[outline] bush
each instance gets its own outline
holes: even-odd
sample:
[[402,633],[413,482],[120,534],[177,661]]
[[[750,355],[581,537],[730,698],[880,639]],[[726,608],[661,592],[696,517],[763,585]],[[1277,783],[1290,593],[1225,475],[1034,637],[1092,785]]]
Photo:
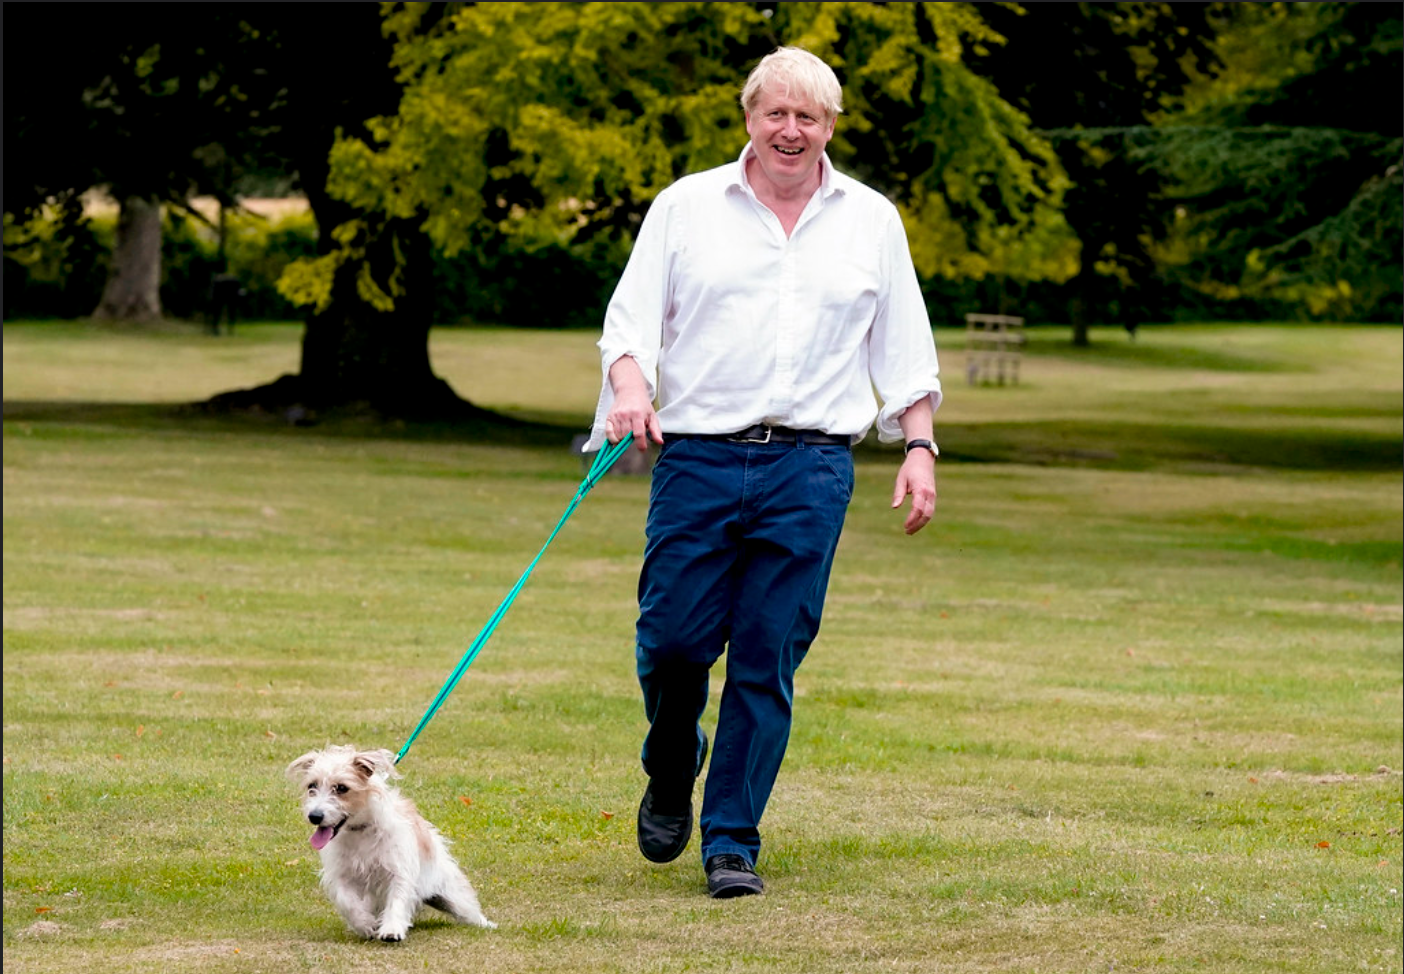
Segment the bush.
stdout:
[[498,243],[489,243],[449,259],[435,252],[435,322],[448,324],[468,321],[538,328],[599,327],[627,257],[599,247],[581,251],[558,246],[533,250],[511,249]]
[[274,219],[242,212],[231,212],[226,215],[224,253],[221,259],[218,229],[198,219],[167,213],[163,221],[162,285],[161,298],[166,315],[187,319],[207,318],[216,311],[213,286],[216,275],[226,272],[238,280],[241,291],[235,311],[239,319],[297,319],[303,315],[277,292],[275,285],[285,266],[299,257],[316,255],[317,225],[310,212],[291,214]]
[[[299,257],[316,254],[317,224],[310,213],[289,214],[275,220],[237,211],[227,214],[224,255],[221,259],[218,229],[198,219],[169,211],[163,217],[161,302],[165,315],[181,319],[206,319],[214,310],[212,287],[215,277],[225,270],[238,279],[242,291],[236,311],[240,319],[297,319],[303,315],[279,294],[274,285],[286,264]],[[75,318],[89,315],[100,301],[115,237],[116,215],[85,216],[75,201],[55,207],[42,216],[22,223],[7,212],[4,217],[4,318]]]
[[[482,322],[530,327],[598,327],[628,253],[608,246],[571,250],[559,246],[526,252],[495,240],[450,259],[434,252],[435,323]],[[306,314],[276,291],[276,282],[291,260],[316,255],[318,230],[310,211],[271,219],[240,212],[226,214],[224,258],[220,258],[218,229],[198,218],[167,210],[163,218],[161,303],[165,314],[176,319],[208,320],[215,311],[213,280],[225,270],[236,278],[242,291],[235,311],[239,319],[297,320]],[[84,216],[76,205],[23,224],[5,214],[4,317],[73,318],[89,315],[100,301],[115,236],[116,215]]]
[[8,213],[4,214],[4,317],[71,318],[87,315],[97,306],[106,277],[111,247],[111,220],[105,227],[85,217],[76,198],[58,205],[45,217],[21,223]]

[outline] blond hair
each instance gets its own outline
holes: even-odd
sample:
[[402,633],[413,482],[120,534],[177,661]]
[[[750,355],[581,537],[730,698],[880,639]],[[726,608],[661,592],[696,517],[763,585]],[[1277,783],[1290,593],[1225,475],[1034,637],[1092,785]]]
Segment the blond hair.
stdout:
[[762,59],[749,75],[740,97],[742,108],[749,113],[753,111],[764,90],[773,86],[780,87],[790,96],[798,95],[813,101],[823,109],[828,119],[833,120],[842,110],[842,89],[837,77],[828,64],[809,52],[797,47],[780,47]]

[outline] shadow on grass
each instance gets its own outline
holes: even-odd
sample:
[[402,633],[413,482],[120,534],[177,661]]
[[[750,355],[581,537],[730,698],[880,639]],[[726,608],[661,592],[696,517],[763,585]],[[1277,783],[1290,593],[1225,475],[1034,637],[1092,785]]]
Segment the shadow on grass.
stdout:
[[1377,472],[1399,471],[1401,464],[1401,440],[1389,434],[1301,427],[1269,430],[1197,425],[1172,425],[1126,422],[1061,421],[1025,423],[946,425],[941,428],[942,459],[1056,466],[1084,466],[1129,470],[1168,469],[1209,473],[1241,467],[1272,468],[1304,471]]
[[1164,344],[1146,341],[1108,340],[1081,347],[1075,346],[1065,338],[1034,334],[1029,335],[1026,354],[1040,358],[1053,359],[1076,364],[1139,368],[1196,370],[1239,373],[1286,373],[1307,371],[1298,364],[1276,361],[1257,348],[1237,354],[1228,350],[1176,344]]
[[365,410],[323,411],[313,424],[287,412],[257,411],[212,412],[199,403],[169,404],[31,401],[4,401],[3,418],[6,426],[15,425],[85,428],[95,435],[148,432],[230,433],[265,436],[352,438],[466,442],[537,447],[567,446],[575,435],[585,431],[585,426],[562,417],[559,423],[550,419],[523,419],[480,409],[471,417],[440,421],[388,420]]
[[[1401,469],[1401,440],[1387,433],[1304,427],[1265,429],[1107,421],[1063,421],[942,425],[941,432],[942,461],[1088,467],[1123,470],[1174,470],[1209,473],[1249,467],[1310,471],[1383,472]],[[146,432],[221,433],[264,436],[351,438],[463,443],[548,449],[568,449],[574,437],[588,430],[588,418],[544,412],[525,418],[484,411],[470,418],[432,422],[387,420],[362,411],[322,414],[314,425],[299,425],[282,413],[211,413],[197,404],[157,404],[9,401],[2,403],[6,427],[25,427],[30,435],[42,435],[45,426],[61,437],[136,435]],[[897,454],[896,445],[878,445],[872,434],[855,450],[860,459],[888,461]]]

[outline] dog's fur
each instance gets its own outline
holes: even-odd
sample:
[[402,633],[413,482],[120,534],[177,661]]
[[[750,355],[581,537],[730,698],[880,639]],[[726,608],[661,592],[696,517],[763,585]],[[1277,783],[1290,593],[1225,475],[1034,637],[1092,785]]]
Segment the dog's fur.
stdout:
[[288,766],[287,775],[303,785],[302,811],[317,829],[310,840],[322,858],[321,886],[353,931],[363,937],[398,942],[405,937],[420,906],[426,904],[460,921],[491,929],[496,926],[483,915],[474,889],[448,851],[444,838],[388,780],[397,776],[393,754],[387,750],[361,751],[342,744],[302,755]]

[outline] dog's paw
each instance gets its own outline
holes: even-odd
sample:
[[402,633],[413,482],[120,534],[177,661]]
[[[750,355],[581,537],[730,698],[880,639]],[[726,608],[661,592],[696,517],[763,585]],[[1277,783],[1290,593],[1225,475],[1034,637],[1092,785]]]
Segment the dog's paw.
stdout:
[[377,930],[373,921],[363,923],[349,922],[348,925],[350,929],[355,935],[364,939],[375,939],[378,935]]
[[383,942],[399,942],[404,940],[407,933],[407,928],[398,928],[383,927],[376,933],[376,937]]

